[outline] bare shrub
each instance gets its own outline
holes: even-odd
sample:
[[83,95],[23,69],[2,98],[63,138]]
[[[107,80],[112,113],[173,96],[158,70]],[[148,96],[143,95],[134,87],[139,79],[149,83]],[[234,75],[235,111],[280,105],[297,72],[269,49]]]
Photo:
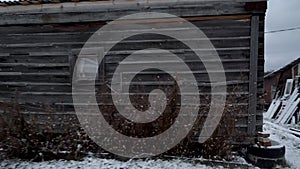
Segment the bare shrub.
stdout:
[[[60,133],[53,133],[52,124],[50,122],[56,120],[57,117],[49,117],[55,119],[50,120],[48,124],[45,123],[46,128],[43,130],[39,130],[35,127],[41,123],[39,119],[32,118],[30,123],[25,122],[22,112],[23,105],[19,105],[17,98],[13,103],[1,103],[0,108],[3,112],[0,117],[1,132],[0,135],[0,145],[2,149],[2,158],[24,158],[34,161],[56,159],[79,159],[91,152],[99,156],[104,152],[100,147],[95,144],[81,128],[79,122],[75,119],[70,120]],[[201,97],[201,104],[199,114],[193,129],[186,138],[181,141],[180,144],[164,154],[184,156],[197,156],[202,155],[206,158],[211,159],[226,159],[230,160],[232,151],[231,138],[235,130],[235,125],[236,115],[241,109],[233,103],[240,97],[237,95],[233,95],[227,98],[227,103],[220,123],[218,129],[214,133],[212,137],[202,145],[197,144],[197,137],[205,119],[205,112],[208,112],[209,108],[210,96]],[[98,107],[105,112],[104,115],[109,124],[119,131],[127,135],[131,135],[143,137],[159,133],[163,129],[167,129],[168,125],[172,125],[172,121],[176,118],[178,111],[178,103],[180,103],[178,92],[178,88],[173,86],[164,87],[168,98],[168,105],[163,113],[169,115],[155,125],[142,126],[136,126],[133,122],[124,124],[119,122],[122,120],[115,107],[111,104],[112,101],[107,94],[111,91],[104,85],[98,91],[97,97],[106,103]],[[145,93],[144,88],[139,88],[135,91],[138,95],[133,95],[131,99],[137,106],[143,105],[144,109],[149,104],[147,95],[141,96],[137,93]],[[56,109],[48,105],[41,106],[43,111],[49,114],[57,114]],[[128,130],[124,130],[124,127],[128,127]],[[140,99],[142,97],[147,99]]]
[[[36,161],[56,159],[80,159],[89,152],[98,152],[99,148],[96,144],[92,142],[80,127],[77,119],[74,119],[67,124],[60,133],[53,133],[51,128],[52,124],[44,123],[45,129],[41,130],[37,127],[40,123],[39,119],[32,117],[30,123],[27,123],[21,110],[25,105],[18,105],[17,96],[13,103],[0,103],[1,116],[0,117],[0,138],[1,158],[18,158],[27,159],[32,161]],[[51,108],[48,106],[39,106],[44,107],[43,111],[50,114]]]

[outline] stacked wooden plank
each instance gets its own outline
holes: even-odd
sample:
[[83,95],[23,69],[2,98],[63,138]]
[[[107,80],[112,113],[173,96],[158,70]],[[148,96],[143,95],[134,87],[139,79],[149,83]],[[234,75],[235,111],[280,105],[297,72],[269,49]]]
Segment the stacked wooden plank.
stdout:
[[287,95],[280,97],[282,98],[277,98],[273,100],[268,110],[265,114],[265,117],[269,119],[274,119],[274,122],[278,124],[287,124],[291,123],[292,117],[297,115],[299,112],[300,100],[299,87],[295,87],[291,95],[287,96]]

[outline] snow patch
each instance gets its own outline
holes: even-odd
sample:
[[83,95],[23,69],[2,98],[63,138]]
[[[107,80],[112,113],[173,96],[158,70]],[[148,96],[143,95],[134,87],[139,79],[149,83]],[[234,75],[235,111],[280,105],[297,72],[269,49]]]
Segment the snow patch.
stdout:
[[264,128],[263,126],[264,132],[267,132],[271,134],[270,139],[274,140],[280,143],[281,144],[285,145],[286,149],[286,156],[285,154],[286,160],[291,169],[299,169],[300,167],[300,138],[295,136],[287,131],[289,129],[287,129],[283,126],[278,125],[266,120],[265,118]]
[[80,161],[72,161],[58,160],[43,162],[30,162],[11,160],[6,160],[0,163],[0,168],[20,168],[41,169],[39,168],[47,169],[54,168],[56,169],[75,168],[96,169],[94,168],[105,169],[115,168],[132,169],[146,169],[151,168],[168,169],[172,168],[173,169],[187,169],[185,168],[194,169],[221,169],[225,168],[221,166],[216,166],[212,167],[201,164],[197,164],[183,161],[178,159],[174,160],[159,160],[161,159],[153,160],[130,160],[126,162],[110,159],[103,159],[91,157],[87,157]]

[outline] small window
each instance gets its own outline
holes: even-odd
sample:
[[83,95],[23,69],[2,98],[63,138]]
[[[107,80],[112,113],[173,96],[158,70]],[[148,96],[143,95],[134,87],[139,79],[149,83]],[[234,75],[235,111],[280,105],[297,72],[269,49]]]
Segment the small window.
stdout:
[[[69,54],[70,72],[71,77],[70,79],[72,84],[73,80],[78,81],[91,81],[102,82],[105,74],[105,69],[104,65],[105,60],[104,58],[100,64],[99,63],[99,58],[97,54],[98,53],[93,52],[93,51],[87,54],[81,54],[79,57],[80,50],[76,49],[75,49]],[[75,66],[76,64],[76,68],[75,70]]]
[[293,83],[293,79],[287,79],[287,81],[285,87],[284,96],[287,97],[291,95],[292,91]]
[[91,58],[78,58],[77,65],[76,76],[77,80],[94,80],[95,78],[95,74],[97,75],[98,68],[97,59]]

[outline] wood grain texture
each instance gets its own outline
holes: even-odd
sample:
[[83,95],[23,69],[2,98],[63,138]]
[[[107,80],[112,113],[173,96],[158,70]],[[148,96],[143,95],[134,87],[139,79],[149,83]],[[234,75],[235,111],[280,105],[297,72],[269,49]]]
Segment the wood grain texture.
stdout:
[[[29,118],[35,116],[40,119],[38,127],[43,128],[48,115],[55,119],[62,117],[62,121],[57,121],[57,124],[68,124],[68,118],[75,118],[72,96],[72,80],[73,68],[81,48],[91,35],[109,21],[124,15],[139,12],[166,12],[183,17],[201,29],[211,41],[218,53],[225,69],[228,97],[236,98],[229,101],[228,105],[239,107],[240,111],[236,112],[235,117],[236,122],[235,127],[236,135],[246,135],[244,140],[234,141],[232,143],[244,144],[254,137],[255,132],[262,128],[262,117],[263,105],[259,99],[264,91],[263,87],[264,63],[263,40],[264,10],[249,11],[245,10],[245,1],[197,3],[191,2],[166,3],[160,2],[139,5],[124,3],[114,5],[97,2],[79,3],[77,7],[72,4],[62,4],[50,6],[46,5],[39,9],[31,6],[25,7],[0,8],[0,94],[0,102],[12,102],[17,96],[23,112]],[[200,96],[204,101],[210,91],[210,80],[202,62],[216,62],[211,59],[212,49],[195,49],[203,52],[202,61],[195,60],[192,50],[188,49],[171,39],[162,39],[158,36],[149,41],[142,36],[134,39],[125,40],[108,53],[105,59],[103,79],[97,81],[97,86],[109,84],[115,69],[123,59],[137,49],[148,48],[158,43],[178,56],[190,66],[198,83]],[[169,86],[168,77],[162,73],[152,72],[146,72],[139,75],[146,80],[142,83],[137,81],[130,84],[134,86],[142,85],[148,88],[154,88],[162,85]],[[173,24],[175,18],[163,18],[161,19],[147,21],[157,24]],[[140,63],[133,60],[123,64],[129,66],[125,73],[131,74],[129,67],[148,63]],[[190,29],[165,29],[164,31],[176,31],[181,34]],[[170,60],[165,60],[166,64],[176,68],[179,64]],[[130,22],[143,22],[143,20],[135,21],[123,20],[116,24],[122,24]],[[159,75],[161,79],[159,83],[152,81]],[[99,86],[96,92],[105,95]],[[104,102],[99,104],[111,106],[109,102]],[[57,126],[52,132],[61,132]],[[201,39],[185,39],[191,41],[201,41]],[[116,42],[112,41],[101,45],[108,45]],[[51,110],[43,108],[49,106]],[[203,102],[201,106],[208,105]]]

